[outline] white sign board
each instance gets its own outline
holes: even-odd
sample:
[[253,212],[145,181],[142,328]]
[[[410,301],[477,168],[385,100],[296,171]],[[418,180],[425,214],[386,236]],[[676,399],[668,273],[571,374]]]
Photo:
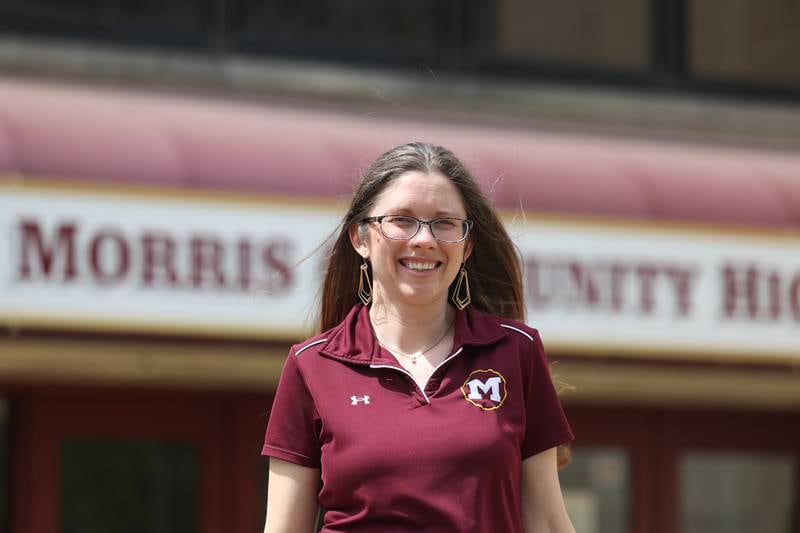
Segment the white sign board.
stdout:
[[321,252],[298,264],[300,260],[315,250],[336,225],[340,216],[334,209],[307,208],[301,205],[240,203],[157,197],[89,194],[0,188],[0,249],[5,251],[0,267],[0,315],[6,323],[78,326],[100,330],[110,328],[162,332],[177,331],[292,338],[310,330],[312,305],[318,286]]
[[584,351],[608,352],[714,355],[725,358],[766,359],[774,355],[779,359],[800,358],[800,233],[789,235],[769,234],[764,231],[737,232],[658,227],[652,224],[632,225],[551,221],[534,221],[512,233],[525,259],[525,287],[529,323],[540,329],[547,344]]
[[[6,186],[0,188],[0,319],[5,325],[219,335],[290,339],[309,333],[324,252],[313,253],[337,226],[344,207],[299,201],[222,201],[197,195],[186,197]],[[529,323],[540,330],[549,348],[583,353],[698,356],[772,360],[800,359],[800,235],[749,231],[717,231],[672,226],[530,217],[526,221],[508,220],[509,231],[521,250],[525,264],[525,288]]]

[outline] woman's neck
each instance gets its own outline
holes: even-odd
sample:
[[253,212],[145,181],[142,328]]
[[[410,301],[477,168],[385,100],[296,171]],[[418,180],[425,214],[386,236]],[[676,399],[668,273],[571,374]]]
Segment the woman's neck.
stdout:
[[452,325],[456,310],[443,301],[441,305],[418,307],[393,305],[384,301],[376,300],[370,309],[370,318],[375,333],[379,341],[387,346],[401,351],[405,353],[412,353],[426,349],[433,341],[442,337]]

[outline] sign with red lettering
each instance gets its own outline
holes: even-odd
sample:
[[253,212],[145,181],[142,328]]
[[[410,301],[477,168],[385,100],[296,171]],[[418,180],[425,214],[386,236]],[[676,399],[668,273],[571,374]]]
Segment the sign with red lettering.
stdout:
[[511,229],[525,262],[525,289],[529,322],[540,329],[547,344],[578,351],[620,354],[710,355],[721,358],[786,360],[800,358],[800,234],[762,230],[739,231],[652,224],[585,222],[528,217],[528,224]]
[[238,204],[192,198],[188,199],[43,190],[0,188],[0,221],[3,255],[0,265],[0,317],[5,323],[54,327],[74,327],[97,330],[110,329],[291,338],[305,334],[313,327],[309,313],[319,284],[320,254],[312,253],[337,224],[340,215],[332,208],[309,209],[300,204],[242,202]]
[[[343,213],[343,205],[272,201],[226,202],[194,195],[189,198],[5,186],[0,189],[0,285],[0,318],[5,324],[63,328],[204,334],[291,339],[307,334],[312,327],[313,306],[321,276],[324,240],[333,233]],[[509,216],[508,227],[523,256],[527,322],[539,329],[550,351],[609,355],[668,356],[783,361],[800,359],[800,233],[760,230],[734,231],[677,225],[529,216],[523,222]]]

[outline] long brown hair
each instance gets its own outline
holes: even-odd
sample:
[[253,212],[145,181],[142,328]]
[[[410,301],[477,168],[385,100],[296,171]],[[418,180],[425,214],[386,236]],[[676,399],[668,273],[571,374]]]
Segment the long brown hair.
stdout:
[[362,260],[352,246],[348,232],[351,226],[367,216],[382,191],[395,179],[406,172],[415,171],[428,174],[438,173],[450,180],[458,188],[464,203],[467,217],[474,222],[470,236],[473,246],[473,252],[465,264],[469,279],[473,305],[484,312],[513,319],[524,320],[525,309],[522,290],[522,277],[520,256],[493,207],[463,163],[450,151],[444,147],[422,142],[412,142],[392,149],[379,156],[366,170],[355,188],[351,204],[337,231],[338,235],[327,258],[319,308],[319,331],[325,331],[342,321],[352,306],[358,302],[357,283]]
[[[474,224],[470,236],[474,249],[464,266],[468,273],[473,305],[480,310],[498,316],[524,321],[525,313],[520,255],[495,210],[466,167],[451,151],[441,146],[422,142],[412,142],[394,148],[379,156],[366,170],[357,184],[348,210],[335,233],[339,232],[326,260],[326,266],[320,298],[318,331],[326,331],[341,322],[349,311],[358,301],[358,277],[362,259],[352,246],[348,232],[351,226],[368,216],[380,193],[395,179],[407,172],[438,173],[450,180],[458,189],[465,205],[466,215]],[[557,451],[559,467],[568,464],[570,460],[569,446],[561,445]]]

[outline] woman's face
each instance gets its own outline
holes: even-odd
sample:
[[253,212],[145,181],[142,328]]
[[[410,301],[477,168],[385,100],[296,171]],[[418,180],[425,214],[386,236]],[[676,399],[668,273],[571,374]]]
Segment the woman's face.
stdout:
[[[351,228],[350,235],[357,252],[372,263],[373,286],[378,298],[382,298],[395,305],[434,305],[446,302],[449,287],[472,248],[470,239],[457,243],[440,242],[434,238],[428,226],[423,226],[413,238],[406,240],[387,239],[382,233],[378,223],[370,223],[362,240],[356,227]],[[412,171],[403,174],[390,183],[379,195],[369,216],[393,215],[407,215],[426,221],[445,217],[466,218],[466,211],[459,191],[452,182],[439,173],[428,174]]]

